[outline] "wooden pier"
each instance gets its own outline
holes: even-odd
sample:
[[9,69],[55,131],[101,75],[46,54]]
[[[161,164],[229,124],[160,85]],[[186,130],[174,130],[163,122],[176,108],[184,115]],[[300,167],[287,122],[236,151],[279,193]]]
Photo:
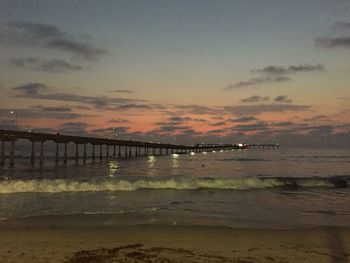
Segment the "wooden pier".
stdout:
[[279,149],[279,145],[278,143],[276,144],[247,144],[247,148],[250,149]]
[[[0,129],[0,141],[1,145],[0,154],[0,166],[4,166],[6,162],[6,156],[10,157],[8,163],[10,167],[14,167],[15,161],[15,142],[19,139],[25,139],[31,141],[30,162],[33,166],[38,158],[41,166],[44,161],[44,142],[51,141],[55,143],[55,153],[54,157],[56,164],[62,159],[64,164],[69,160],[67,146],[73,143],[75,146],[75,155],[72,157],[77,161],[82,159],[84,163],[88,158],[93,160],[97,158],[101,160],[104,158],[129,158],[133,156],[137,157],[153,155],[160,155],[179,154],[216,151],[238,149],[243,148],[240,144],[208,144],[186,145],[166,144],[162,143],[146,142],[127,140],[120,140],[105,138],[75,136],[55,134],[7,130]],[[248,145],[244,148],[260,148],[274,149],[276,145],[270,144],[260,145],[262,144],[252,144]],[[38,143],[40,147],[39,156],[36,156],[35,147]],[[5,147],[6,142],[10,144],[10,151],[6,154]],[[88,143],[92,146],[90,155],[87,152],[87,147]],[[83,146],[83,152],[81,157],[79,154],[79,147]],[[60,156],[60,146],[63,146],[63,156]]]

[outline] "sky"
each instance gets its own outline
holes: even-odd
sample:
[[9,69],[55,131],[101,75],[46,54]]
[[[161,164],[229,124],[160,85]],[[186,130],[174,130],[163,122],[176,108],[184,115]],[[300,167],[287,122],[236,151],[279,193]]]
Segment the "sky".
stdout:
[[137,0],[133,1],[47,0],[0,0],[0,128],[96,136],[111,138],[179,143],[279,143],[292,146],[350,146],[350,16],[350,2],[345,0],[295,0],[291,1],[267,0],[227,0]]

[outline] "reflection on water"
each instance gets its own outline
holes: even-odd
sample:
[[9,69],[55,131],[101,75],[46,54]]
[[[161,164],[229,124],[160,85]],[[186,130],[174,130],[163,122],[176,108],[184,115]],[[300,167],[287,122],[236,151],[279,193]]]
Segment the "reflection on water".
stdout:
[[147,157],[148,169],[148,174],[149,176],[153,176],[156,175],[156,171],[155,166],[157,159],[155,155],[151,155]]
[[179,160],[179,155],[177,154],[172,154],[172,168],[179,168],[180,163]]
[[109,177],[114,177],[116,175],[120,168],[119,161],[118,159],[110,159],[108,163],[109,171]]

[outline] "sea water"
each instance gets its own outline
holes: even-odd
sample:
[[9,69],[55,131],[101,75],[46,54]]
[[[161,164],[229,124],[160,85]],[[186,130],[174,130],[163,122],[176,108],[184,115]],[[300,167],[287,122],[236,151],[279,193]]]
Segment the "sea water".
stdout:
[[46,160],[43,167],[30,167],[28,159],[17,160],[15,169],[0,168],[0,226],[112,226],[146,224],[177,225],[205,225],[247,228],[296,228],[326,226],[350,226],[350,149],[282,149],[276,150],[254,149],[204,153],[178,154],[121,159],[116,158],[100,161],[90,161],[86,163],[70,161],[65,165]]

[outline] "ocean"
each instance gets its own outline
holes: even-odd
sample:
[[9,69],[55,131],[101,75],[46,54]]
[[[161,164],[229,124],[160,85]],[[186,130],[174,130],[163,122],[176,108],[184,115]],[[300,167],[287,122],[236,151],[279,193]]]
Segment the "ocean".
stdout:
[[0,168],[0,226],[50,226],[113,226],[136,225],[191,225],[222,226],[238,228],[257,228],[277,229],[304,228],[324,226],[350,226],[350,149],[311,149],[293,148],[287,149],[282,147],[278,150],[270,150],[254,149],[160,156],[153,156],[123,159],[113,158],[100,161],[89,161],[85,164],[71,160],[65,165],[46,160],[43,167],[30,167],[28,159],[20,160],[13,169]]

